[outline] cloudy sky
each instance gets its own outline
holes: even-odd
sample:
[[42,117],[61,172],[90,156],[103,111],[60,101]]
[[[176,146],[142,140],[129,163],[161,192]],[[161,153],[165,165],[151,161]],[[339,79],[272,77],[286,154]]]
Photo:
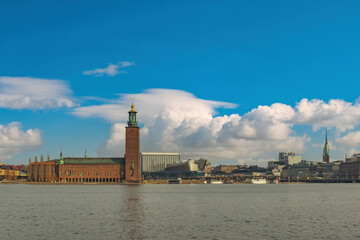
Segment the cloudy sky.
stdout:
[[244,163],[264,165],[268,160],[277,158],[280,151],[294,151],[305,160],[321,161],[325,131],[328,127],[331,160],[336,160],[360,150],[360,33],[357,29],[360,24],[359,1],[203,1],[15,1],[0,2],[0,162],[15,164],[26,163],[28,158],[43,153],[57,159],[61,144],[65,156],[82,156],[86,147],[89,156],[124,156],[124,129],[131,103],[130,97],[135,97],[135,104],[141,127],[141,151],[179,152],[182,159],[206,157],[215,165]]

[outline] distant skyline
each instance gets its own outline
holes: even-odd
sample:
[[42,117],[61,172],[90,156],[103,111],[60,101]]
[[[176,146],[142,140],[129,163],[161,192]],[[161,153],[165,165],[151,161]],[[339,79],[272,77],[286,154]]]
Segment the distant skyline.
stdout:
[[309,161],[322,161],[322,149],[327,127],[330,150],[330,161],[344,159],[345,155],[360,151],[360,109],[359,86],[360,34],[357,30],[360,23],[359,1],[288,1],[104,1],[1,1],[0,7],[0,162],[20,165],[42,153],[58,159],[61,143],[65,156],[83,156],[86,148],[88,156],[122,156],[124,152],[125,125],[133,96],[141,128],[141,152],[179,152],[182,159],[205,157],[213,164],[254,164],[265,165],[267,161],[277,159],[279,152],[294,151]]

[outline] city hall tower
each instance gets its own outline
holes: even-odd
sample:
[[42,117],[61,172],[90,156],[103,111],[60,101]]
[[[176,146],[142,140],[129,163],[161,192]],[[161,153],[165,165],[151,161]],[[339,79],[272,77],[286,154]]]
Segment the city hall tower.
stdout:
[[134,109],[133,102],[130,109],[129,114],[128,124],[126,128],[125,154],[125,181],[129,183],[140,183],[141,179],[140,166],[140,128],[138,127],[138,123],[136,117],[137,112]]

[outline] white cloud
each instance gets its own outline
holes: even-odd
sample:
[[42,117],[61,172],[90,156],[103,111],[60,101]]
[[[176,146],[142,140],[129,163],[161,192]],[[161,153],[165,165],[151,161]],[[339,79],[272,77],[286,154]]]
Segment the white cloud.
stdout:
[[[297,137],[291,129],[293,119],[296,114],[294,109],[290,106],[277,103],[270,106],[261,106],[242,116],[235,114],[228,116],[215,116],[217,108],[233,108],[237,106],[231,103],[212,101],[200,99],[185,91],[164,89],[151,89],[139,94],[122,94],[118,100],[102,105],[74,108],[73,114],[82,117],[101,117],[115,123],[111,129],[111,137],[99,147],[98,155],[121,155],[124,144],[124,126],[130,104],[129,97],[136,97],[135,107],[138,112],[138,118],[144,125],[141,131],[141,151],[173,151],[182,153],[182,158],[193,157],[208,157],[212,160],[233,159],[241,161],[261,157],[267,157],[268,152],[271,158],[279,151],[293,151],[302,152],[305,148],[305,143],[310,140],[306,135]],[[121,124],[116,122],[123,120]]]
[[296,106],[297,116],[294,122],[298,124],[307,124],[312,125],[315,131],[322,127],[329,127],[327,128],[335,127],[338,132],[342,132],[353,129],[360,123],[360,104],[357,102],[353,104],[340,99],[335,99],[331,100],[327,103],[321,100],[315,99],[309,101],[308,99],[302,99]]
[[[109,140],[101,145],[98,151],[100,155],[123,154],[122,150],[124,142],[124,131],[123,127],[126,122],[130,103],[129,97],[136,97],[135,104],[138,113],[138,119],[143,124],[141,132],[141,151],[173,151],[182,153],[182,158],[193,157],[208,157],[212,160],[225,160],[242,162],[246,161],[253,162],[262,159],[271,159],[281,151],[294,151],[300,154],[304,152],[307,145],[311,139],[307,134],[297,134],[292,127],[296,125],[309,125],[316,131],[323,127],[334,128],[338,134],[356,128],[360,123],[360,104],[347,102],[339,99],[331,100],[327,103],[321,100],[313,100],[303,99],[293,107],[282,103],[275,103],[269,106],[259,106],[242,115],[236,114],[216,116],[216,110],[220,108],[236,108],[235,104],[224,102],[212,101],[200,99],[185,91],[164,89],[151,89],[139,94],[121,94],[118,100],[107,100],[104,104],[74,108],[72,114],[85,118],[94,117],[100,117],[114,123]],[[337,140],[337,142],[351,146],[360,146],[360,133],[354,133]],[[335,150],[337,146],[330,141],[330,148]],[[312,147],[322,147],[323,144],[314,143]]]
[[123,62],[119,62],[116,64],[108,64],[108,67],[104,68],[97,68],[93,70],[82,71],[84,75],[89,75],[102,76],[105,74],[109,76],[114,76],[118,74],[125,73],[127,72],[125,71],[119,70],[133,65],[135,64],[134,62],[124,61]]
[[39,129],[29,129],[25,131],[22,130],[22,125],[17,122],[13,122],[8,125],[0,125],[0,159],[3,160],[11,159],[15,155],[21,153],[25,151],[31,150],[39,148],[42,144],[41,135]]
[[110,130],[110,138],[105,142],[100,145],[96,153],[100,156],[123,156],[124,154],[124,148],[118,146],[125,146],[125,130],[126,124],[122,123],[117,123],[113,124]]
[[26,77],[0,77],[0,108],[21,109],[43,109],[47,108],[72,107],[75,105],[71,97],[72,93],[68,85],[65,81],[34,78]]
[[147,122],[145,123],[153,122],[155,116],[161,114],[159,113],[165,109],[172,110],[173,114],[184,114],[184,116],[190,116],[194,114],[204,116],[211,119],[213,113],[215,115],[215,108],[223,107],[224,108],[233,108],[237,105],[229,103],[198,99],[192,94],[181,90],[159,89],[150,89],[143,92],[144,93],[134,94],[121,94],[119,99],[111,101],[108,103],[101,105],[86,106],[73,109],[73,114],[77,116],[86,118],[91,117],[97,117],[105,119],[112,122],[116,122],[127,119],[130,104],[130,97],[135,97],[135,102],[136,108],[139,112],[142,122]]
[[360,131],[354,131],[356,132],[351,132],[340,138],[336,139],[336,142],[340,144],[353,147],[357,147],[360,146]]

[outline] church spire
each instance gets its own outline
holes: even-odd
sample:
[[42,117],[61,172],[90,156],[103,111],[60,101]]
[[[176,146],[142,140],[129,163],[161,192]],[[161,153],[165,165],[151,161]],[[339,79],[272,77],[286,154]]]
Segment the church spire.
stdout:
[[327,129],[326,129],[325,144],[323,150],[323,156],[329,156],[329,148],[327,136]]
[[329,150],[329,146],[327,136],[327,127],[326,129],[325,144],[324,143],[323,154],[323,162],[327,162],[328,163],[330,159]]

